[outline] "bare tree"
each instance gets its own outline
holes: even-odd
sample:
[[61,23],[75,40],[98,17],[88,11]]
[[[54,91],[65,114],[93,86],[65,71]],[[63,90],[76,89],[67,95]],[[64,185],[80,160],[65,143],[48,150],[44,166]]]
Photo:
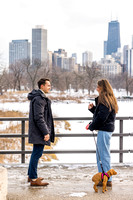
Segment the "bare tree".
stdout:
[[13,86],[14,91],[16,89],[21,90],[21,81],[24,73],[24,69],[22,64],[21,61],[20,61],[16,62],[16,63],[9,66],[9,71]]
[[72,75],[71,72],[69,72],[65,71],[64,73],[63,71],[63,76],[62,76],[64,84],[66,90],[68,91],[70,87],[71,82],[72,84],[72,78],[71,80]]
[[133,92],[133,77],[128,76],[128,73],[126,72],[123,73],[118,75],[114,75],[114,76],[109,78],[111,83],[112,87],[118,89],[122,88],[126,90],[127,96],[128,96],[130,92],[130,96]]
[[86,66],[85,73],[86,82],[88,91],[89,96],[90,95],[90,91],[94,89],[96,87],[96,83],[99,78],[101,77],[101,73],[96,62],[94,62],[90,65],[92,66]]
[[128,73],[126,73],[124,74],[125,84],[125,88],[127,93],[127,97],[129,93],[130,92],[132,91],[133,83],[133,78],[128,76]]
[[3,74],[0,74],[0,95],[3,95],[4,84],[3,83]]
[[5,68],[2,73],[0,75],[0,95],[3,95],[4,91],[8,91],[6,90],[10,88],[10,84],[9,79],[10,81],[9,76],[9,74]]
[[52,82],[53,88],[57,89],[58,90],[62,91],[66,88],[64,88],[64,84],[62,82],[62,76],[63,72],[60,71],[62,70],[58,67],[54,67],[52,70],[51,80]]
[[79,89],[83,89],[82,90],[84,94],[85,84],[85,73],[84,72],[82,73],[73,72],[73,78],[74,76],[73,81],[73,88],[74,86],[76,93]]
[[43,62],[42,65],[41,69],[39,71],[39,76],[41,77],[50,78],[51,76],[52,70],[49,66],[49,62],[47,61],[48,62]]
[[36,59],[34,61],[34,66],[30,64],[30,59],[26,59],[22,61],[23,65],[23,67],[24,67],[26,71],[31,84],[31,88],[34,89],[35,87],[36,82],[39,76],[39,72],[42,66],[42,64],[40,60]]

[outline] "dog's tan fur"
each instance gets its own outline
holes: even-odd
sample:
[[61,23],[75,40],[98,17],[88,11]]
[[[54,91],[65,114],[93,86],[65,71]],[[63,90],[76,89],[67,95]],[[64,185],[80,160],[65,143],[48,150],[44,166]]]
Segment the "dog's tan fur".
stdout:
[[[102,181],[101,176],[102,173],[101,172],[96,174],[92,177],[92,181],[95,182],[94,186],[93,187],[96,193],[97,191],[98,193],[98,189],[97,186],[100,181]],[[103,192],[107,191],[106,184],[107,186],[108,177],[105,175],[104,174],[103,181],[103,188],[102,192],[105,193]],[[117,173],[114,169],[110,169],[107,173],[109,176],[110,178],[112,175],[116,175]]]

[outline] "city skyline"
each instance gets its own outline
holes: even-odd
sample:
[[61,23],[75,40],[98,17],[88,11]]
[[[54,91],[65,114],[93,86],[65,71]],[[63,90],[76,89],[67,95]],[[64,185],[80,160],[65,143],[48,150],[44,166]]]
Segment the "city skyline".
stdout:
[[9,57],[8,52],[9,43],[13,40],[24,39],[28,39],[30,43],[32,37],[31,30],[37,25],[44,25],[44,28],[48,30],[48,50],[53,51],[60,48],[65,49],[69,56],[73,53],[77,53],[78,63],[81,63],[82,59],[82,53],[86,51],[91,51],[93,54],[94,60],[100,60],[103,56],[103,41],[107,40],[108,32],[108,25],[109,21],[113,20],[118,19],[120,25],[121,45],[122,49],[125,44],[131,46],[131,42],[133,33],[133,28],[131,27],[132,21],[132,4],[131,0],[127,0],[126,3],[119,1],[121,0],[116,1],[112,0],[110,3],[104,0],[99,1],[95,0],[90,2],[87,0],[70,0],[53,0],[45,1],[41,0],[37,1],[33,0],[32,2],[29,0],[14,0],[10,1],[6,0],[1,2],[1,8],[2,12],[0,14],[1,19],[3,19],[1,24],[0,43],[0,52],[3,58],[7,61]]

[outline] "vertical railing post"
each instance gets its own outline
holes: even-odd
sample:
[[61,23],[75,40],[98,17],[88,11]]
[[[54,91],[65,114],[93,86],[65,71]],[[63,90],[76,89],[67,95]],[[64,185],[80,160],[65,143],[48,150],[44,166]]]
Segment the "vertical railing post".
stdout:
[[21,140],[21,152],[22,150],[21,159],[21,163],[25,163],[25,136],[24,138],[25,134],[25,120],[22,120],[21,123],[21,131],[22,135]]
[[[121,134],[119,140],[119,150],[123,150],[123,120],[120,120],[119,129],[120,129],[119,132]],[[123,163],[123,153],[120,153],[119,156],[119,162],[122,163]]]

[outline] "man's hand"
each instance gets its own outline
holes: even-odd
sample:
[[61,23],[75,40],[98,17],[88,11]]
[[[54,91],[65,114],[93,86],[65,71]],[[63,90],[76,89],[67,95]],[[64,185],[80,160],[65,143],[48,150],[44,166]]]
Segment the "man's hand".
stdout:
[[48,141],[50,139],[50,135],[48,134],[44,136],[44,141]]

